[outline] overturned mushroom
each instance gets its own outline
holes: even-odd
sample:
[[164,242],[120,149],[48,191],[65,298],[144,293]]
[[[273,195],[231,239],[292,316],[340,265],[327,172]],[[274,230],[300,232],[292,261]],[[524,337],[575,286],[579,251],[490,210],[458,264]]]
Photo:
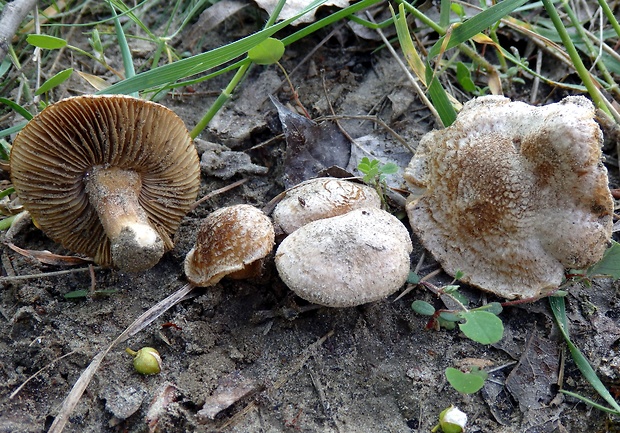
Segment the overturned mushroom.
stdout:
[[241,204],[218,209],[206,217],[200,226],[195,247],[187,255],[185,261],[185,272],[188,279],[192,284],[204,287],[214,285],[226,276],[235,279],[249,278],[260,273],[262,261],[273,249],[275,235],[273,226],[269,218],[261,211],[252,206]]
[[88,255],[101,265],[114,265],[125,271],[140,271],[153,267],[165,252],[173,247],[172,236],[197,196],[200,178],[198,156],[183,121],[170,110],[158,104],[130,97],[116,96],[83,96],[66,99],[48,107],[28,123],[15,139],[11,153],[11,179],[19,197],[38,225],[48,236],[72,251]]
[[341,215],[354,209],[365,207],[381,208],[381,199],[375,190],[369,186],[335,178],[326,177],[313,179],[303,182],[287,191],[283,199],[278,203],[273,212],[274,224],[287,234],[310,222],[320,219]]
[[453,125],[444,130],[434,131],[424,136],[405,174],[416,197],[407,207],[411,225],[426,247],[450,274],[462,271],[466,282],[509,299],[535,297],[559,286],[563,278],[565,268],[584,269],[600,260],[611,235],[613,203],[608,186],[607,172],[601,161],[602,133],[595,121],[593,105],[584,97],[569,97],[556,104],[534,107],[502,97],[490,96],[476,99],[466,104]]
[[284,283],[299,296],[311,302],[332,307],[347,307],[375,301],[386,297],[398,290],[406,281],[409,273],[412,244],[408,231],[398,219],[389,213],[377,208],[364,208],[354,210],[345,214],[312,222],[291,233],[278,247],[275,257],[276,267]]

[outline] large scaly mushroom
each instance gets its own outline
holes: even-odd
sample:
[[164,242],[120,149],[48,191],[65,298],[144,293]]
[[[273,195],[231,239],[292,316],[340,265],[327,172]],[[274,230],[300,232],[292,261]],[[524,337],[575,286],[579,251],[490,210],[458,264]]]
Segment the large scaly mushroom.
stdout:
[[465,104],[454,124],[443,130],[434,131],[424,136],[405,174],[415,198],[407,207],[411,226],[424,245],[438,260],[446,272],[453,275],[459,270],[464,273],[463,281],[509,299],[534,297],[559,287],[566,269],[585,269],[600,260],[611,237],[613,202],[608,186],[607,172],[601,161],[602,132],[594,119],[594,106],[585,97],[568,97],[558,103],[537,107],[495,96],[476,98]]
[[200,179],[200,170],[198,156],[183,121],[170,110],[158,104],[126,96],[84,96],[68,98],[48,107],[30,121],[14,140],[11,152],[11,179],[19,197],[38,225],[48,236],[70,250],[90,256],[101,265],[113,265],[125,271],[142,271],[154,266],[165,252],[173,247],[172,236],[197,196]]

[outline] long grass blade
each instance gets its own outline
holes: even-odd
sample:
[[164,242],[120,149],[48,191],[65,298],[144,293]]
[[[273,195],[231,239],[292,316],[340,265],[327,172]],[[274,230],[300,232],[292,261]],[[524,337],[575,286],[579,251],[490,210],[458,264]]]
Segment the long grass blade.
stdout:
[[161,66],[139,74],[115,84],[97,94],[126,94],[151,88],[171,83],[183,78],[202,73],[212,68],[219,66],[244,54],[250,49],[283,28],[287,26],[301,16],[319,6],[327,0],[315,0],[295,16],[268,28],[229,44],[201,54],[180,60],[174,63]]
[[564,338],[568,348],[575,363],[583,375],[586,379],[603,399],[614,409],[616,414],[620,415],[620,407],[613,397],[598,377],[585,356],[582,353],[571,341],[569,335],[568,321],[566,315],[564,297],[551,296],[549,299],[550,306],[559,328]]
[[[525,3],[529,0],[505,0],[481,12],[457,27],[454,27],[449,40],[445,47],[446,50],[454,47],[468,40],[477,34],[486,29]],[[445,36],[437,41],[431,49],[428,56],[430,58],[437,56],[442,48]]]
[[444,127],[448,127],[456,120],[457,114],[449,98],[447,93],[437,78],[433,73],[433,69],[427,61],[426,74],[426,82],[431,84],[428,87],[428,92],[433,104],[441,119]]
[[33,116],[33,115],[24,108],[15,102],[3,97],[0,97],[0,103],[4,104],[8,106],[27,120],[31,120]]
[[588,90],[589,94],[596,106],[602,110],[610,116],[614,117],[616,121],[620,121],[620,119],[617,112],[612,113],[608,106],[604,97],[592,79],[590,73],[583,63],[560,17],[551,0],[542,0],[543,4],[557,31],[572,62],[574,67],[580,78]]
[[395,17],[393,9],[391,11],[393,16],[399,42],[400,42],[401,49],[409,66],[413,71],[421,82],[426,86],[425,65],[418,53],[411,37],[407,23],[403,4],[399,4],[399,15]]

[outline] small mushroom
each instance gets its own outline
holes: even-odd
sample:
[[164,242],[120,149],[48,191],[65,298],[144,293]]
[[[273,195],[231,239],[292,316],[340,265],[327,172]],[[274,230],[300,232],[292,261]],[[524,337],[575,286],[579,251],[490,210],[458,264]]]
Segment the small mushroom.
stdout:
[[173,248],[172,236],[197,196],[200,179],[200,169],[197,153],[183,121],[170,110],[158,104],[126,96],[82,96],[65,99],[48,107],[30,121],[14,140],[11,153],[11,179],[19,197],[38,225],[48,236],[70,250],[90,256],[101,265],[114,265],[125,271],[140,271],[155,266],[165,251]]
[[284,283],[300,297],[314,303],[332,307],[349,307],[375,301],[386,297],[398,290],[406,281],[409,273],[412,244],[408,231],[398,219],[389,213],[377,208],[361,208],[342,215],[315,221],[303,226],[284,239],[278,248],[275,257],[276,267]]
[[273,250],[275,236],[273,225],[268,217],[261,211],[253,206],[242,204],[218,209],[206,217],[201,224],[198,233],[195,247],[187,254],[184,265],[187,278],[194,285],[204,287],[214,285],[226,276],[235,279],[249,278],[260,274],[263,259]]
[[454,124],[446,129],[432,132],[424,136],[405,173],[416,197],[407,207],[411,226],[424,245],[452,276],[459,270],[464,273],[463,281],[508,299],[536,297],[558,287],[563,278],[565,269],[585,269],[600,260],[611,235],[613,202],[608,186],[607,172],[601,161],[602,133],[595,121],[593,104],[583,97],[568,97],[558,103],[537,107],[495,96],[479,98],[466,103]]
[[377,192],[369,186],[336,178],[324,177],[309,180],[301,183],[287,191],[285,196],[276,206],[272,215],[275,225],[281,229],[285,234],[289,234],[306,224],[310,222],[343,214],[355,209],[366,207],[381,208],[381,200]]

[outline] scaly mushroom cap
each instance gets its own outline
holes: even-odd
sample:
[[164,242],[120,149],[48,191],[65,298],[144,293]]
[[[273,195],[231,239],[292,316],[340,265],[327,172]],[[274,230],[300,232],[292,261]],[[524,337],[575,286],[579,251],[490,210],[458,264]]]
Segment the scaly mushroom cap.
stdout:
[[198,232],[196,245],[187,255],[185,261],[185,272],[188,279],[192,284],[203,287],[214,285],[226,276],[239,279],[255,276],[260,270],[261,260],[273,250],[275,235],[273,225],[268,217],[262,211],[252,206],[243,204],[221,208],[208,215],[202,222]]
[[608,186],[607,172],[601,161],[602,132],[594,120],[594,107],[585,97],[568,97],[558,103],[536,107],[502,97],[491,96],[474,99],[466,104],[454,124],[444,130],[434,131],[424,136],[404,175],[417,198],[407,206],[411,227],[449,275],[462,270],[466,282],[509,299],[535,297],[559,286],[563,278],[565,268],[584,269],[601,259],[612,230],[613,201]]
[[[155,264],[164,252],[174,247],[171,238],[196,197],[199,189],[200,171],[198,156],[183,121],[170,110],[158,104],[126,96],[84,96],[69,98],[48,107],[30,121],[15,139],[11,153],[11,178],[19,197],[41,229],[51,238],[70,250],[90,256],[101,265],[115,265],[125,270],[143,270]],[[124,225],[126,214],[136,214],[141,222]],[[113,260],[109,236],[115,240],[117,259]]]
[[301,183],[287,191],[285,196],[276,206],[272,215],[274,222],[284,233],[289,234],[307,223],[320,219],[341,215],[354,209],[365,207],[381,208],[381,200],[377,192],[369,186],[331,177],[324,177],[309,180]]
[[317,304],[333,307],[349,307],[375,301],[387,297],[403,286],[409,274],[412,245],[408,231],[397,218],[385,211],[375,208],[364,208],[354,210],[345,214],[312,222],[296,230],[283,240],[276,252],[275,259],[276,267],[283,282],[300,297]]

